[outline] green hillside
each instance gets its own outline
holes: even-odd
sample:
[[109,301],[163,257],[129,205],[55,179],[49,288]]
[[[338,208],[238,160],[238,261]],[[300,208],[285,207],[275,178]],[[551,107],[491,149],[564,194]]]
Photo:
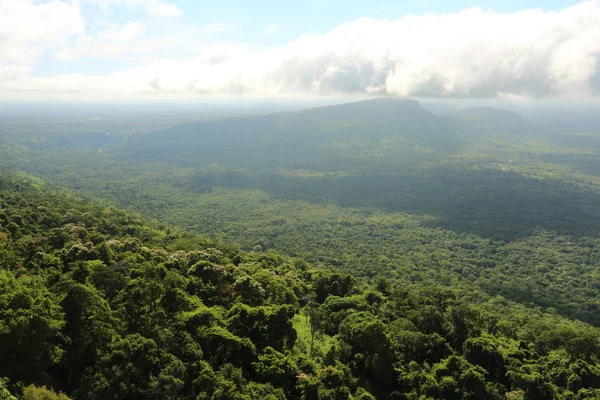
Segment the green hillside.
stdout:
[[447,287],[398,284],[379,277],[370,286],[325,264],[319,266],[272,252],[249,252],[144,221],[140,217],[52,187],[23,174],[0,175],[0,397],[7,398],[82,399],[420,399],[424,398],[465,399],[582,399],[600,396],[600,331],[583,323],[569,321],[552,313],[524,307],[500,297],[490,297],[481,292]]
[[[383,276],[398,284],[443,285],[501,296],[528,306],[542,308],[600,326],[599,262],[600,184],[596,146],[600,140],[595,134],[577,135],[537,130],[535,138],[523,129],[535,125],[514,112],[488,108],[467,109],[442,118],[425,110],[415,101],[400,99],[377,99],[295,112],[190,123],[143,135],[115,134],[109,143],[98,144],[97,135],[58,134],[45,136],[32,130],[22,138],[7,136],[0,161],[5,167],[23,170],[163,223],[256,251],[277,251],[370,280]],[[74,135],[77,146],[62,148],[55,143],[69,141]]]
[[472,140],[479,140],[488,138],[490,136],[506,140],[517,141],[525,139],[540,138],[543,132],[543,128],[537,126],[523,117],[515,111],[500,109],[492,107],[473,107],[449,113],[444,116],[449,120],[455,121],[461,125],[461,133]]
[[452,129],[453,123],[425,110],[414,100],[388,98],[317,108],[296,112],[191,123],[131,138],[122,146],[116,149],[126,157],[147,161],[164,161],[180,166],[204,166],[214,163],[239,166],[253,170],[266,171],[277,168],[312,169],[331,171],[350,168],[357,169],[371,166],[370,155],[397,161],[397,149],[403,148],[408,158],[428,156],[432,152],[454,151],[464,144]]

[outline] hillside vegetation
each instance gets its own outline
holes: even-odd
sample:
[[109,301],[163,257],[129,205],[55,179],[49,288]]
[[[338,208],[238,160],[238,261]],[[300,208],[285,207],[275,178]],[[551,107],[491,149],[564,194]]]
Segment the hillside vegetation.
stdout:
[[[599,294],[600,160],[600,136],[593,133],[572,134],[538,127],[515,112],[486,107],[471,108],[440,116],[428,112],[415,101],[400,99],[379,99],[288,113],[188,123],[143,135],[113,134],[108,141],[98,142],[99,132],[90,135],[69,133],[44,136],[34,129],[20,138],[5,134],[0,164],[26,171],[168,224],[241,246],[244,250],[277,251],[318,264],[334,265],[341,271],[370,279],[382,276],[401,284],[446,285],[503,296],[528,306],[549,308],[571,318],[600,325]],[[56,142],[75,144],[66,149]]]
[[0,397],[7,400],[19,395],[26,399],[330,399],[520,399],[589,399],[600,396],[600,346],[598,329],[583,323],[569,321],[555,314],[524,307],[500,297],[434,285],[400,284],[381,277],[369,285],[328,265],[317,266],[273,252],[248,252],[201,237],[145,222],[139,216],[96,203],[21,174],[0,175]]
[[301,111],[224,119],[208,118],[178,126],[167,118],[148,134],[158,116],[138,121],[124,111],[122,119],[74,123],[0,119],[0,168],[7,170],[0,177],[0,399],[293,399],[588,399],[600,397],[600,136],[592,130],[575,132],[535,124],[513,111],[480,106],[436,116],[411,99],[377,99]]

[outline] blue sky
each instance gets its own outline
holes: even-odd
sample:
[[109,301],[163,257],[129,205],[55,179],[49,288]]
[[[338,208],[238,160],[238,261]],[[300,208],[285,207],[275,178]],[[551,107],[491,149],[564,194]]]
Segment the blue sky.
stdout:
[[[182,12],[180,21],[198,26],[216,24],[230,25],[230,29],[219,35],[220,39],[227,40],[250,41],[255,43],[273,45],[285,43],[303,34],[315,34],[324,33],[342,23],[351,21],[357,18],[366,17],[381,19],[396,19],[408,14],[441,13],[450,13],[473,7],[478,7],[503,13],[508,13],[529,8],[538,8],[546,10],[559,10],[579,2],[571,0],[483,0],[478,1],[456,0],[306,0],[299,1],[267,0],[171,0]],[[122,22],[141,18],[139,10],[131,7],[123,7],[111,12],[113,18]],[[84,11],[91,21],[102,13],[99,7],[85,6]],[[277,34],[266,35],[264,30],[270,27],[276,27]],[[173,21],[167,23],[163,20],[159,23],[170,25]]]
[[16,94],[26,96],[44,93],[49,95],[126,92],[132,95],[235,95],[374,94],[446,97],[595,96],[600,90],[600,6],[596,0],[507,0],[453,1],[431,0],[305,0],[297,2],[266,0],[0,0],[0,37],[5,37],[0,46],[0,97]]
[[[245,35],[258,41],[270,41],[276,43],[292,39],[300,34],[313,33],[322,33],[342,23],[361,17],[396,19],[408,14],[439,13],[449,13],[475,6],[500,12],[512,12],[525,8],[562,9],[578,2],[570,0],[482,0],[477,2],[461,0],[363,0],[359,1],[345,0],[308,0],[298,1],[264,0],[229,0],[219,1],[197,0],[180,0],[175,2],[187,19],[198,24],[221,22],[231,23],[240,26],[239,35]],[[279,35],[270,39],[261,38],[262,28],[276,24],[279,28]]]
[[[210,40],[217,41],[249,42],[256,45],[275,46],[287,43],[302,35],[323,34],[343,23],[366,17],[377,19],[399,19],[408,14],[418,15],[428,13],[451,13],[474,7],[505,13],[509,13],[528,8],[537,8],[545,10],[559,10],[577,3],[571,0],[482,0],[477,2],[462,0],[364,0],[360,1],[344,0],[305,0],[297,2],[276,0],[169,0],[180,10],[181,15],[169,19],[146,14],[139,7],[126,6],[120,7],[115,5],[108,7],[98,4],[84,4],[82,10],[90,32],[102,30],[108,20],[124,24],[131,21],[144,22],[148,34],[161,35],[185,25],[214,29],[210,34]],[[57,73],[72,73],[83,70],[90,74],[100,74],[132,67],[138,63],[134,60],[123,58],[100,63],[95,59],[80,59],[67,64],[55,61],[52,53],[45,53],[33,72],[37,76],[45,76]],[[172,50],[171,56],[181,59],[190,57],[184,49]]]

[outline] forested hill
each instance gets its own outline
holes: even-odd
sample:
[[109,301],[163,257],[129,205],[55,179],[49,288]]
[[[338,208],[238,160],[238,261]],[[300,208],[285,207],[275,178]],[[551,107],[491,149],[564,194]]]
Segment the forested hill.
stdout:
[[588,325],[472,291],[468,293],[443,287],[393,284],[380,277],[371,286],[334,271],[331,266],[313,266],[301,260],[269,252],[246,252],[161,226],[150,225],[137,216],[59,191],[27,176],[1,174],[0,185],[0,399],[207,399],[303,399],[307,400],[376,399],[591,399],[600,397],[600,331]]
[[[462,123],[438,116],[422,108],[417,101],[398,98],[383,98],[338,105],[308,109],[303,111],[184,124],[149,134],[129,138],[119,150],[126,156],[147,160],[172,162],[177,165],[196,166],[213,163],[241,165],[250,169],[262,170],[275,167],[323,169],[355,168],[365,163],[364,152],[355,152],[349,145],[379,149],[384,141],[392,141],[392,145],[401,143],[407,153],[416,153],[422,157],[423,151],[446,152],[457,151],[465,143],[458,135]],[[340,153],[340,145],[350,152]]]
[[[516,112],[492,107],[473,107],[441,115],[437,115],[423,108],[418,101],[400,98],[378,98],[369,100],[284,113],[188,123],[150,133],[129,138],[119,149],[129,156],[172,162],[181,165],[196,165],[216,162],[257,167],[256,163],[249,163],[260,153],[264,159],[262,167],[299,165],[315,169],[317,156],[335,157],[335,164],[338,168],[351,160],[354,164],[366,156],[365,147],[385,153],[392,144],[413,162],[417,159],[428,159],[427,153],[433,152],[434,159],[441,154],[457,152],[473,142],[478,142],[492,135],[511,141],[521,142],[529,138],[539,138],[545,131]],[[352,153],[351,143],[359,150]]]
[[449,113],[444,116],[449,120],[452,120],[460,123],[461,129],[461,133],[470,139],[475,140],[484,138],[490,134],[498,134],[502,137],[514,140],[521,140],[529,138],[538,138],[545,132],[542,128],[537,126],[514,111],[507,110],[490,107],[473,107]]

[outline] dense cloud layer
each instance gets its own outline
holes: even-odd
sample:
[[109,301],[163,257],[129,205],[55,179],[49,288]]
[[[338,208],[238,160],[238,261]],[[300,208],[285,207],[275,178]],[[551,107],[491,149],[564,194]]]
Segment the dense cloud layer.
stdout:
[[29,75],[35,63],[45,51],[59,45],[71,36],[83,33],[84,29],[84,21],[75,4],[69,4],[58,1],[36,4],[30,0],[0,0],[0,89],[3,82],[12,81],[12,86],[18,86],[21,81]]
[[[397,20],[361,19],[341,25],[324,35],[304,36],[286,45],[275,48],[256,48],[240,45],[204,45],[192,50],[200,56],[188,61],[162,60],[105,76],[66,75],[41,78],[28,78],[22,75],[0,75],[0,91],[35,91],[93,93],[187,93],[235,95],[239,94],[264,96],[284,94],[335,94],[358,93],[381,95],[443,97],[511,97],[592,96],[600,94],[600,6],[594,1],[587,1],[558,12],[527,10],[509,14],[500,14],[473,8],[455,14],[410,16]],[[14,46],[14,37],[0,41],[0,57],[5,57],[6,47]]]
[[82,1],[99,4],[106,7],[117,5],[125,5],[131,7],[139,7],[141,6],[145,8],[149,14],[160,16],[180,16],[182,11],[175,5],[166,0],[82,0]]

